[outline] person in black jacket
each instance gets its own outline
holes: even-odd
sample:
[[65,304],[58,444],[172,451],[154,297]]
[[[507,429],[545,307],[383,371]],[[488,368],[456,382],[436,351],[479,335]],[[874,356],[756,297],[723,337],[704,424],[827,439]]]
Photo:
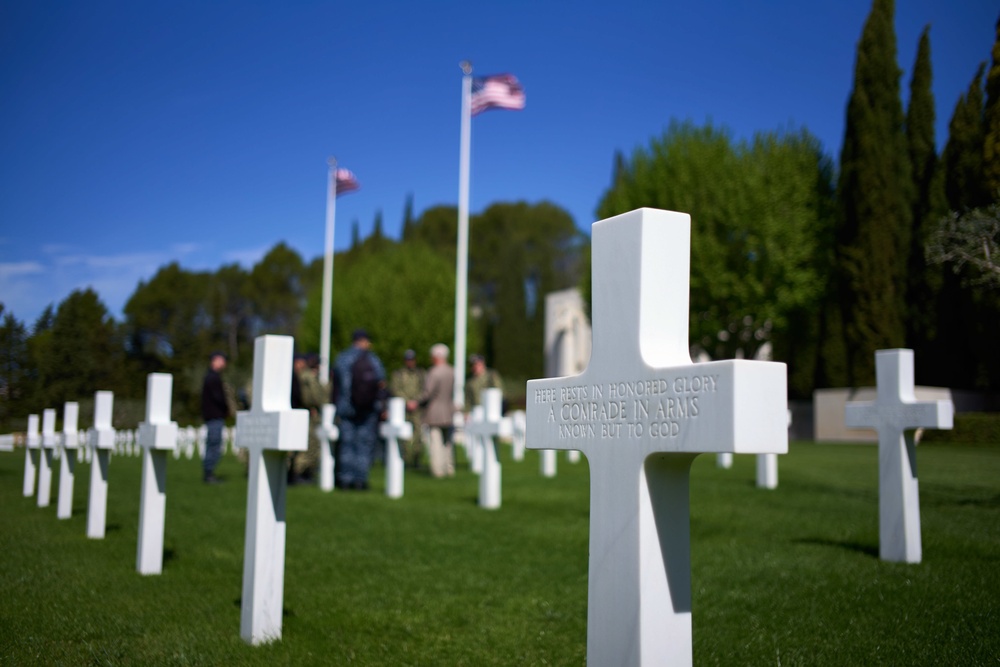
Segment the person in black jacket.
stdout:
[[205,483],[214,484],[220,481],[215,475],[214,471],[221,455],[222,432],[229,410],[224,386],[221,373],[226,366],[226,356],[220,352],[214,352],[210,358],[210,366],[204,378],[202,390],[202,414],[207,430],[205,455],[203,462],[203,479]]

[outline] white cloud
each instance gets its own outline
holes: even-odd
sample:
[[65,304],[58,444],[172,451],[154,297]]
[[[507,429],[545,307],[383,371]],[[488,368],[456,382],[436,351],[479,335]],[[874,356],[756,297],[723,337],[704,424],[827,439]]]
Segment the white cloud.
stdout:
[[0,293],[6,292],[3,288],[6,281],[12,278],[24,275],[38,274],[43,272],[44,268],[39,262],[29,261],[11,262],[4,263],[0,262]]
[[190,242],[186,243],[177,243],[172,245],[171,249],[175,255],[188,255],[203,250],[203,245],[195,242]]

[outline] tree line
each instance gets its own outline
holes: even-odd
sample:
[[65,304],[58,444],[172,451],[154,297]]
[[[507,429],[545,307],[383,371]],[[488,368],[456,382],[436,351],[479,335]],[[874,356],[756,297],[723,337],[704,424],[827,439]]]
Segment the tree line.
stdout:
[[[30,328],[0,306],[0,429],[28,414],[91,396],[96,389],[109,389],[124,397],[143,397],[148,372],[168,372],[174,375],[174,413],[179,419],[198,421],[201,383],[210,353],[222,350],[230,359],[226,375],[238,393],[251,384],[253,339],[262,334],[294,335],[297,353],[319,352],[323,257],[307,261],[285,243],[278,243],[249,270],[233,263],[212,271],[190,271],[173,262],[160,268],[149,280],[141,281],[124,305],[122,322],[114,319],[93,289],[75,290],[57,306],[48,306]],[[414,218],[411,198],[405,205],[402,239],[385,237],[379,211],[371,235],[361,240],[354,221],[351,249],[335,254],[331,354],[349,345],[354,328],[365,327],[388,369],[401,365],[404,351],[414,348],[423,364],[429,365],[429,348],[438,341],[451,345],[454,333],[456,207],[435,205]],[[548,202],[495,204],[470,219],[468,351],[480,353],[512,379],[541,376],[545,293],[578,285],[585,237],[565,210]]]
[[[759,132],[750,139],[735,140],[726,128],[674,120],[645,146],[614,157],[610,184],[596,206],[598,220],[642,206],[692,213],[691,340],[693,351],[715,358],[754,357],[765,351],[788,364],[790,395],[805,399],[818,387],[870,385],[874,382],[874,350],[906,346],[916,350],[918,383],[966,389],[997,390],[1000,380],[1000,350],[994,342],[1000,327],[1000,217],[1000,20],[989,69],[983,62],[953,109],[945,150],[937,154],[929,27],[918,40],[906,107],[902,103],[891,0],[874,0],[859,42],[843,144],[836,164],[806,128]],[[201,380],[209,353],[219,349],[230,357],[229,378],[238,388],[250,380],[253,338],[265,333],[294,335],[299,352],[318,351],[322,257],[307,260],[280,242],[249,270],[233,263],[212,271],[190,271],[173,262],[138,284],[116,322],[93,289],[75,291],[57,306],[49,306],[30,327],[0,307],[0,428],[9,428],[11,420],[105,388],[124,396],[142,397],[147,372],[174,373],[175,413],[196,420]],[[590,295],[589,243],[566,211],[553,203],[495,203],[470,219],[469,347],[515,382],[543,375],[544,296],[551,291],[577,286]],[[365,326],[389,369],[412,347],[426,364],[429,345],[454,339],[456,207],[435,205],[415,216],[411,197],[404,205],[401,239],[386,237],[380,210],[370,235],[362,239],[354,220],[351,247],[334,258],[332,352],[348,345],[352,329]]]
[[673,122],[664,133],[626,157],[616,154],[611,185],[597,208],[602,219],[643,205],[692,213],[691,338],[693,347],[717,358],[754,356],[768,343],[774,359],[788,362],[791,396],[805,398],[817,387],[873,385],[875,350],[904,347],[915,349],[917,383],[964,389],[995,390],[1000,386],[1000,352],[995,342],[1000,326],[1000,221],[1000,20],[989,71],[982,62],[953,110],[945,149],[937,155],[929,26],[919,38],[905,112],[901,99],[892,0],[874,0],[858,45],[853,87],[847,109],[845,135],[837,169],[808,131],[761,132],[748,141],[735,141],[723,128]]

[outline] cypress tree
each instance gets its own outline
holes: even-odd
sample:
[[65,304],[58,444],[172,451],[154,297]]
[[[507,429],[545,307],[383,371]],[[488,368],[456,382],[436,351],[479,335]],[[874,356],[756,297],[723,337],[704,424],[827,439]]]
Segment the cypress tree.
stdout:
[[407,196],[404,208],[404,212],[401,236],[401,240],[405,242],[412,239],[416,222],[413,215],[413,196],[411,192]]
[[848,105],[838,193],[840,208],[837,234],[840,301],[847,339],[849,382],[854,385],[874,382],[874,352],[879,349],[902,346],[905,340],[906,277],[911,231],[911,180],[899,83],[901,72],[896,62],[896,40],[893,26],[894,0],[874,0],[858,45],[854,85]]
[[1000,17],[996,25],[996,37],[992,49],[992,63],[987,75],[986,88],[986,104],[984,116],[985,128],[983,159],[984,177],[988,197],[994,201],[1000,199],[1000,151]]
[[[910,85],[910,96],[906,119],[906,135],[912,180],[911,195],[912,228],[907,279],[907,343],[923,360],[927,355],[929,342],[934,338],[938,317],[933,308],[928,307],[935,299],[941,283],[941,267],[927,267],[923,249],[930,226],[947,211],[937,167],[938,163],[935,138],[935,105],[931,88],[932,74],[929,26],[921,33]],[[930,364],[922,361],[918,368],[930,368]]]
[[350,250],[354,250],[360,247],[361,241],[360,233],[359,228],[359,221],[355,218],[352,223],[351,236],[351,243]]
[[945,190],[950,210],[960,212],[986,205],[988,200],[983,171],[984,137],[982,80],[986,63],[981,63],[965,95],[959,98],[949,124],[949,138],[942,156],[945,172]]

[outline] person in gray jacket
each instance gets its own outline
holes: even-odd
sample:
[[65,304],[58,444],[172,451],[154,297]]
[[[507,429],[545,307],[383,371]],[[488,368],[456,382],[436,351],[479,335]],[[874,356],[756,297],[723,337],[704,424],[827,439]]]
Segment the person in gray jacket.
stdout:
[[438,343],[430,348],[432,366],[426,373],[423,391],[419,398],[408,402],[408,408],[414,411],[418,407],[424,410],[423,422],[429,428],[429,442],[430,470],[433,477],[454,476],[455,471],[452,441],[455,407],[453,399],[454,387],[454,370],[448,363],[449,349],[446,345]]

